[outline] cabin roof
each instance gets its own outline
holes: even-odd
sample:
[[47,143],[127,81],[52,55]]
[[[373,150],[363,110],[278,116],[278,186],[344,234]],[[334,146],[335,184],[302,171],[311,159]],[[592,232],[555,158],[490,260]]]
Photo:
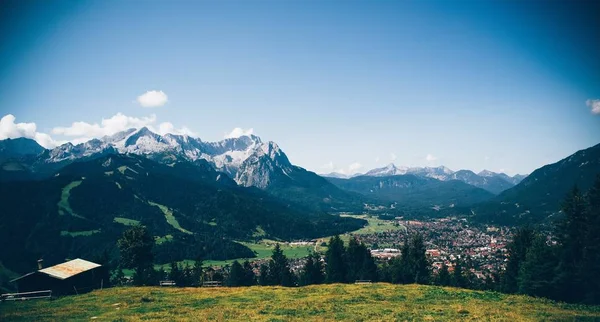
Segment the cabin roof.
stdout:
[[101,265],[88,261],[79,258],[70,261],[53,266],[40,270],[33,272],[27,274],[12,280],[9,282],[14,282],[34,274],[38,273],[42,273],[57,279],[63,280],[84,272],[101,266]]
[[101,265],[88,261],[79,258],[70,261],[53,266],[40,270],[39,272],[46,274],[59,279],[66,279],[81,273],[101,266]]

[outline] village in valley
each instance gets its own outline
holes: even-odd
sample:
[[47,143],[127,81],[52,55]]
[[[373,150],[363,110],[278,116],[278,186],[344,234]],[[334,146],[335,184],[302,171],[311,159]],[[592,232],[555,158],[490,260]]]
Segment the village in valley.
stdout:
[[[369,249],[374,259],[381,264],[401,255],[401,249],[404,242],[410,239],[411,235],[422,234],[425,244],[427,257],[430,262],[433,275],[437,274],[444,263],[452,273],[456,261],[461,261],[462,265],[477,279],[483,284],[487,278],[497,279],[505,267],[508,258],[507,245],[512,238],[514,230],[509,227],[481,225],[470,225],[466,218],[453,217],[422,220],[408,220],[398,217],[392,220],[380,219],[375,216],[361,215],[356,217],[369,219],[369,225],[360,230],[340,236],[347,242],[351,238],[355,238],[366,245]],[[262,242],[268,247],[273,247],[277,242],[286,250],[301,250],[325,252],[328,238],[287,242],[267,241]],[[300,273],[306,261],[305,257],[290,256],[290,269],[296,273]],[[259,266],[268,262],[270,257],[250,259],[256,274],[259,274]],[[211,270],[225,274],[229,267],[229,262],[210,266]]]

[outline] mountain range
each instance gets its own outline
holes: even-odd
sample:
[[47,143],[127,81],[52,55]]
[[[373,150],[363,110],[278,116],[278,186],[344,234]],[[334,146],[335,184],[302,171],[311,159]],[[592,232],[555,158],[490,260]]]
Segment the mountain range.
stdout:
[[466,206],[489,200],[495,195],[483,189],[468,184],[458,180],[453,180],[443,181],[427,177],[410,174],[405,175],[383,176],[359,176],[348,179],[328,178],[333,183],[343,189],[356,192],[375,199],[391,202],[403,205],[408,205],[424,207],[433,207],[437,208],[444,207]]
[[[168,134],[161,136],[144,127],[140,129],[131,129],[76,145],[67,143],[50,150],[43,149],[35,141],[27,139],[7,140],[1,141],[6,148],[0,148],[0,180],[39,179],[48,178],[61,168],[76,161],[88,160],[112,154],[128,154],[139,155],[163,164],[169,165],[177,161],[187,161],[193,163],[206,160],[216,171],[223,172],[241,186],[248,187],[256,187],[273,193],[293,202],[300,200],[318,210],[332,210],[341,211],[362,209],[364,200],[358,195],[341,190],[314,173],[292,165],[275,142],[263,142],[259,137],[252,135],[231,138],[216,142],[206,142],[192,136]],[[22,146],[18,152],[16,146]]]
[[576,186],[584,193],[593,185],[595,178],[600,175],[600,144],[577,152],[555,163],[544,166],[534,171],[517,185],[504,191],[497,196],[473,208],[474,219],[483,222],[491,222],[503,224],[513,224],[536,223],[555,218],[560,214],[561,204],[568,192]]
[[213,259],[221,259],[252,256],[251,250],[236,241],[266,238],[290,240],[320,237],[353,230],[365,225],[365,221],[336,215],[340,212],[368,212],[412,216],[453,214],[469,216],[478,222],[510,224],[536,223],[559,214],[560,201],[574,184],[586,190],[596,175],[600,174],[600,145],[580,151],[565,159],[537,170],[528,176],[510,176],[485,170],[476,174],[469,170],[453,171],[445,167],[398,167],[393,164],[351,177],[339,178],[321,176],[291,163],[277,143],[249,135],[209,143],[186,135],[159,135],[146,128],[133,129],[75,145],[67,143],[50,150],[42,148],[35,141],[25,138],[0,140],[0,203],[4,206],[0,215],[0,243],[15,246],[0,253],[0,261],[13,265],[16,271],[23,271],[40,256],[89,257],[103,250],[114,253],[115,240],[128,225],[140,223],[150,228],[157,241],[157,257],[160,262],[189,258],[192,253]]
[[385,177],[401,175],[414,175],[419,177],[436,179],[442,181],[458,180],[468,184],[488,191],[494,194],[497,194],[518,184],[526,175],[516,175],[511,177],[503,173],[496,173],[488,170],[484,170],[476,174],[469,170],[464,170],[454,171],[444,166],[434,167],[401,167],[391,163],[384,167],[372,169],[364,174],[346,175],[334,172],[322,175],[325,177],[343,179],[349,179],[360,176],[377,177]]
[[50,255],[59,260],[69,257],[82,257],[93,258],[103,251],[115,252],[114,243],[129,225],[140,224],[148,227],[157,240],[156,253],[157,261],[163,263],[200,256],[212,259],[223,259],[254,256],[249,249],[235,241],[267,238],[284,240],[313,238],[341,233],[363,227],[364,221],[315,211],[301,206],[295,206],[258,188],[240,186],[225,174],[217,171],[205,160],[187,161],[175,161],[166,165],[135,154],[111,154],[66,165],[49,178],[35,181],[17,181],[0,185],[0,202],[3,206],[0,215],[0,243],[12,246],[0,252],[0,262],[9,263],[19,271],[23,270],[37,258]]

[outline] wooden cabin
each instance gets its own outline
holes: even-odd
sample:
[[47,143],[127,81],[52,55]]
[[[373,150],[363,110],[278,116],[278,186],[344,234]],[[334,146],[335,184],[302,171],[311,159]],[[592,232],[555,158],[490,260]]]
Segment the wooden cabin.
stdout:
[[41,268],[38,270],[25,275],[11,281],[17,284],[18,292],[30,292],[46,290],[51,290],[53,295],[65,295],[78,294],[101,288],[108,285],[108,271],[101,265],[81,259],[75,259],[70,261],[46,268]]

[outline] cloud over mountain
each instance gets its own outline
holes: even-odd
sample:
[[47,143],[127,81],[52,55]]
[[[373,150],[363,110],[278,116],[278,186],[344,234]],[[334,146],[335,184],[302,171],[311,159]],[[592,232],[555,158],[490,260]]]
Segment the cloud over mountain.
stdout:
[[224,138],[238,138],[242,136],[248,136],[253,134],[253,128],[252,128],[245,130],[241,128],[237,127],[230,132],[230,133],[225,135]]
[[45,133],[37,132],[37,127],[35,123],[15,123],[16,117],[11,114],[7,114],[0,119],[0,140],[18,138],[23,137],[33,139],[37,141],[40,145],[46,148],[52,148],[59,144],[53,140],[49,135]]
[[7,114],[0,119],[0,140],[11,138],[16,138],[23,137],[33,139],[46,148],[53,148],[64,143],[69,142],[75,144],[82,143],[94,138],[100,138],[104,136],[110,136],[129,129],[147,127],[154,132],[163,135],[167,133],[197,137],[197,134],[186,127],[177,128],[170,122],[164,122],[157,124],[157,118],[154,113],[149,116],[139,117],[133,117],[125,115],[121,113],[117,113],[111,117],[102,119],[100,123],[90,123],[82,121],[73,122],[70,126],[64,126],[54,127],[51,131],[52,136],[59,136],[59,140],[45,133],[37,132],[37,127],[36,123],[15,123],[15,116],[11,114]]
[[158,91],[152,90],[145,93],[137,97],[137,101],[140,105],[140,106],[149,108],[160,107],[164,105],[168,102],[168,98],[166,94],[162,91]]
[[427,154],[427,157],[426,155],[425,160],[428,162],[432,162],[436,160],[437,160],[437,156],[436,158],[435,156],[431,154]]

